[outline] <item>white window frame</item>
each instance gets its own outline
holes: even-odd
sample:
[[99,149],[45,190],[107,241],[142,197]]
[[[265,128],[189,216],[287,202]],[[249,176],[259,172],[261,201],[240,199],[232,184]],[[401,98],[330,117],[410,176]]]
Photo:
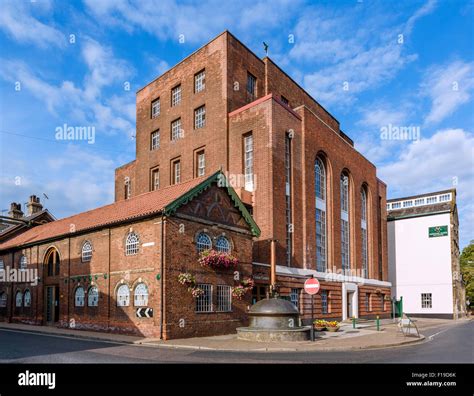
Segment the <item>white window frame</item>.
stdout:
[[361,253],[362,257],[362,278],[368,278],[368,234],[367,223],[368,217],[367,219],[368,209],[368,200],[367,193],[364,187],[361,190],[361,223],[362,249]]
[[152,109],[151,114],[152,118],[156,118],[160,115],[161,109],[160,98],[156,98],[156,99],[152,101]]
[[197,176],[200,177],[205,175],[205,151],[199,151],[197,154]]
[[127,236],[125,244],[125,255],[128,256],[135,255],[139,253],[139,249],[140,241],[138,234],[134,232],[130,232]]
[[22,254],[20,257],[19,265],[20,271],[26,271],[27,269],[28,264],[28,260],[26,256],[27,255]]
[[341,173],[340,184],[340,192],[341,214],[341,220],[340,224],[341,228],[341,267],[344,274],[348,274],[350,270],[350,225],[349,218],[350,220],[349,211],[350,200],[349,197],[349,177],[346,173]]
[[253,133],[244,136],[244,170],[245,186],[245,190],[250,191],[254,191],[254,161],[253,154],[254,156],[253,143]]
[[195,312],[200,313],[208,313],[213,312],[213,305],[212,300],[213,292],[213,288],[212,284],[197,284],[197,287],[203,290],[204,294],[196,298],[196,305]]
[[173,161],[173,184],[179,184],[181,181],[181,161],[179,160],[175,160],[177,161]]
[[87,240],[88,241],[85,241],[82,247],[81,254],[81,262],[85,263],[86,262],[90,262],[92,258],[93,250],[93,248],[91,242]]
[[432,293],[421,293],[421,308],[424,309],[432,309]]
[[128,285],[126,284],[121,284],[117,289],[117,306],[122,307],[129,306],[130,304],[130,290]]
[[152,191],[155,191],[159,189],[160,187],[160,172],[159,168],[154,168],[156,169],[152,169],[151,174],[151,178],[152,178],[151,182],[152,186]]
[[231,286],[225,285],[217,285],[217,297],[216,312],[231,312],[232,310],[232,293]]
[[326,185],[327,181],[326,174],[326,170],[323,161],[317,156],[315,163],[315,186],[316,206],[315,210],[316,216],[315,220],[316,234],[316,267],[318,272],[327,272],[327,232],[326,199]]
[[198,93],[204,90],[205,88],[205,74],[206,76],[205,69],[195,74],[195,76],[194,83],[195,81],[194,89],[195,93]]
[[149,294],[148,287],[145,283],[141,282],[136,285],[134,291],[134,306],[137,307],[144,307],[148,306]]
[[181,85],[182,84],[178,85],[172,89],[171,94],[172,99],[171,104],[172,107],[179,105],[181,102],[182,96],[182,92]]
[[[74,294],[75,298],[75,307],[84,307],[85,303],[85,292],[84,287],[80,286],[79,285],[76,289]],[[80,289],[82,292],[82,294],[79,293]]]
[[199,107],[194,110],[194,129],[200,129],[206,126],[206,109],[205,105]]
[[15,307],[22,307],[23,303],[23,294],[20,290],[16,290],[18,291],[15,294]]
[[326,290],[322,290],[321,293],[321,304],[322,314],[328,314],[329,312],[329,306],[328,302],[329,298],[329,292]]
[[93,285],[91,286],[90,286],[87,293],[88,307],[96,307],[98,306],[99,294],[98,287],[94,285]]
[[151,134],[151,152],[160,148],[160,131],[159,129],[154,131]]
[[301,289],[297,288],[292,288],[290,292],[290,300],[296,307],[299,311],[299,301],[300,297]]
[[178,140],[182,137],[181,128],[181,118],[179,118],[171,122],[171,139],[172,141],[176,141]]
[[217,251],[223,253],[228,253],[228,255],[231,251],[231,246],[230,242],[228,238],[222,235],[218,237],[215,244],[215,247]]
[[26,289],[23,294],[23,306],[26,307],[31,307],[31,298],[32,300],[31,291],[28,289]]
[[[206,250],[208,250],[212,248],[212,240],[210,236],[207,233],[203,232],[199,232],[196,237],[196,248],[198,253],[200,253]],[[207,237],[207,241],[205,243],[204,241]]]

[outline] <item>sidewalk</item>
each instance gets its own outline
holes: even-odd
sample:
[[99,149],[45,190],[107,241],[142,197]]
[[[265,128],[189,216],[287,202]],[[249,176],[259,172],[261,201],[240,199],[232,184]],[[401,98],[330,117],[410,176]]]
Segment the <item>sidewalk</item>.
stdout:
[[11,323],[0,323],[0,329],[22,331],[53,336],[65,336],[106,342],[143,345],[151,347],[199,350],[209,350],[251,352],[318,351],[333,351],[356,350],[392,347],[424,341],[425,336],[419,338],[412,336],[406,337],[400,333],[396,325],[387,321],[383,321],[381,331],[370,328],[353,329],[351,324],[343,324],[337,333],[325,332],[315,332],[317,338],[314,343],[310,341],[292,342],[266,342],[266,343],[238,340],[236,334],[207,337],[181,339],[165,341],[154,338],[150,338],[89,331],[67,329]]

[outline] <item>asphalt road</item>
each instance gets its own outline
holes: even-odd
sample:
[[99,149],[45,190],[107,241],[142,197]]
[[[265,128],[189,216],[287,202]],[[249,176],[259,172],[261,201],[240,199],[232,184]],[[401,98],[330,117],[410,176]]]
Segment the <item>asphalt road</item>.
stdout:
[[135,345],[129,345],[59,336],[53,336],[20,331],[0,330],[0,363],[375,363],[474,363],[474,321],[428,329],[423,332],[428,340],[420,344],[403,347],[361,351],[339,352],[231,352],[174,349]]

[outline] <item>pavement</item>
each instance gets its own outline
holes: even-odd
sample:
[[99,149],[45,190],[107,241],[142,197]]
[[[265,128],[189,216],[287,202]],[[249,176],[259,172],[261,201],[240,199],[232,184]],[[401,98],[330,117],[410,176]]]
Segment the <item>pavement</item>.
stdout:
[[237,335],[233,334],[217,336],[168,340],[116,334],[42,326],[37,326],[14,323],[0,323],[0,329],[20,331],[54,336],[80,338],[106,342],[141,345],[153,347],[196,350],[247,352],[275,352],[296,351],[300,352],[311,351],[345,351],[395,347],[422,342],[427,338],[421,333],[425,330],[443,326],[448,327],[453,326],[469,319],[458,321],[435,319],[421,319],[416,321],[420,332],[420,337],[413,335],[405,335],[401,333],[397,325],[391,320],[381,320],[381,328],[378,332],[375,327],[368,327],[366,322],[359,328],[353,329],[350,323],[342,324],[340,330],[334,333],[328,332],[315,332],[316,338],[314,342],[309,341],[289,342],[256,342],[237,339]]

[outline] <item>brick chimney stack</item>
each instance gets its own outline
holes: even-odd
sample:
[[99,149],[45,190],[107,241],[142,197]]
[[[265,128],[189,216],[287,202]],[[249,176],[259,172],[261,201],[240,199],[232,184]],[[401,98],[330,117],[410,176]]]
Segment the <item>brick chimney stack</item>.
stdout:
[[27,215],[30,216],[33,214],[40,212],[43,208],[42,204],[40,202],[40,198],[34,195],[29,196],[29,201],[26,206],[27,206]]
[[21,209],[21,204],[13,202],[12,202],[10,206],[10,210],[8,213],[11,218],[17,219],[21,219],[23,216],[24,215]]

